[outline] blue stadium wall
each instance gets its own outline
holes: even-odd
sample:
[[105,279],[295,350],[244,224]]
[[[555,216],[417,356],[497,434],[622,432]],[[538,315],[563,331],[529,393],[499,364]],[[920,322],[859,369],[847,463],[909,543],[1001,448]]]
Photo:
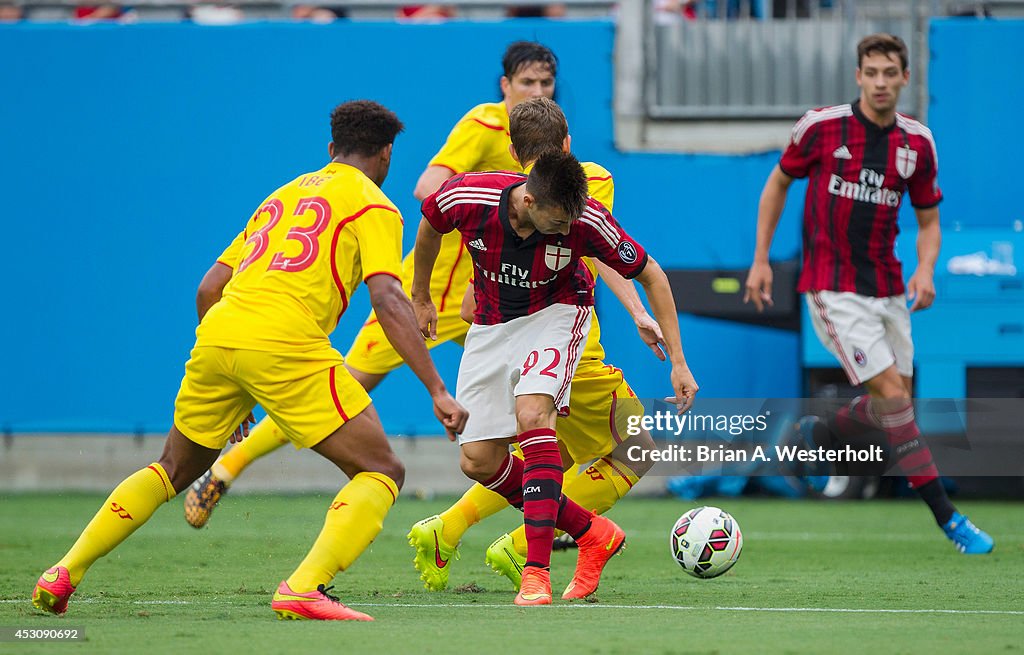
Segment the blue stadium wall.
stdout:
[[[406,246],[411,246],[419,211],[411,192],[418,175],[455,121],[473,104],[497,99],[500,53],[512,39],[537,39],[550,45],[561,57],[558,97],[568,116],[578,156],[605,164],[616,176],[616,214],[666,268],[742,267],[750,263],[758,192],[778,153],[738,157],[620,153],[612,143],[612,23],[524,21],[427,25],[340,22],[332,25],[258,23],[226,27],[161,24],[122,26],[0,25],[0,61],[27,63],[0,68],[2,151],[0,162],[6,266],[0,299],[4,362],[0,385],[0,430],[162,432],[169,426],[173,400],[194,335],[194,292],[201,277],[269,189],[327,161],[328,110],[345,99],[373,98],[393,108],[406,123],[385,188],[406,216]],[[932,116],[947,167],[944,186],[953,207],[980,226],[1005,212],[1009,199],[993,192],[992,173],[1013,151],[995,151],[997,122],[979,108],[997,106],[1008,119],[1021,91],[1004,85],[1009,59],[986,56],[995,42],[1020,43],[1024,25],[943,24],[932,72],[937,109]],[[706,395],[718,397],[799,396],[801,345],[797,334],[681,316],[687,354]],[[621,365],[640,396],[666,394],[668,370],[642,347],[620,307],[599,298],[609,362]],[[428,399],[404,369],[388,379],[373,395],[390,433],[436,434]],[[800,201],[788,206],[772,255],[779,260],[797,256]],[[369,308],[362,291],[332,339],[344,353]],[[438,366],[453,387],[461,350],[448,344],[435,351]],[[966,110],[974,134],[994,132],[988,141],[962,136]],[[958,102],[965,81],[979,94],[968,107]],[[977,41],[977,49],[962,49],[962,37]],[[465,43],[474,43],[473,57],[465,57]],[[970,162],[986,159],[985,174]]]

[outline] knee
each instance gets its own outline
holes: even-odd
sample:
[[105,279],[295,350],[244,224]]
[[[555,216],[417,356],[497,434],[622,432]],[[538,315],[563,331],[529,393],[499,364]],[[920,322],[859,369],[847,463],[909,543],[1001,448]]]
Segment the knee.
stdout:
[[477,458],[467,457],[464,453],[460,460],[460,465],[461,469],[466,476],[474,481],[482,483],[493,478],[497,471],[498,464],[487,458]]
[[554,411],[538,407],[528,407],[517,411],[517,422],[520,432],[545,428],[553,428],[556,415]]
[[884,385],[879,391],[879,398],[885,405],[900,405],[910,400],[911,396],[902,384],[895,383]]
[[180,493],[189,488],[206,470],[199,470],[195,467],[183,466],[165,454],[157,463],[165,472],[176,494]]
[[394,481],[399,490],[403,487],[405,480],[406,470],[404,465],[397,457],[393,455],[387,465],[384,471],[382,472]]
[[389,453],[372,464],[364,467],[364,471],[370,471],[382,474],[388,477],[395,483],[399,490],[403,487],[405,479],[406,470],[404,465],[394,453]]

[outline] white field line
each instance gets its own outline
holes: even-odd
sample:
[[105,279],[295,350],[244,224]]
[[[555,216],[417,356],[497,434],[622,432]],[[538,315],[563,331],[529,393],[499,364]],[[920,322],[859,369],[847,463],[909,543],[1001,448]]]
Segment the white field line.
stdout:
[[[906,608],[828,608],[806,607],[751,607],[655,605],[628,605],[593,603],[578,603],[549,606],[549,610],[565,609],[586,610],[612,609],[621,610],[648,610],[754,612],[832,613],[893,614],[943,614],[966,615],[1001,615],[1024,616],[1024,610],[947,609],[929,608],[912,609]],[[516,608],[511,603],[499,604],[469,603],[362,603],[356,602],[351,607],[447,609],[469,608],[510,609]],[[168,600],[147,600],[127,601],[135,605],[234,605],[238,602],[219,599],[196,601],[166,599]],[[30,604],[29,599],[0,599],[0,603],[8,604],[15,603]],[[98,602],[96,598],[86,598],[73,601],[73,604]]]

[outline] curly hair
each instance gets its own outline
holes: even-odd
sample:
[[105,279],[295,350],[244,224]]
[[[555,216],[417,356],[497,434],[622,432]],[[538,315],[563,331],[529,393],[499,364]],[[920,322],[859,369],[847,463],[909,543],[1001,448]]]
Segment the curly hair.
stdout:
[[378,103],[368,100],[357,100],[341,103],[330,113],[332,140],[338,153],[345,155],[358,154],[368,156],[374,155],[393,142],[398,133],[404,130],[404,126],[395,113]]

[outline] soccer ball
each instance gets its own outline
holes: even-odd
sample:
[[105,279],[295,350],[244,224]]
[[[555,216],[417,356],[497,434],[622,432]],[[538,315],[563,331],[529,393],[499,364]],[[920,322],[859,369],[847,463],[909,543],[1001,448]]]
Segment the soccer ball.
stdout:
[[737,561],[741,553],[743,541],[739,525],[731,515],[717,507],[705,506],[686,511],[676,522],[670,534],[670,549],[672,557],[688,574],[700,578],[714,578],[729,570]]

